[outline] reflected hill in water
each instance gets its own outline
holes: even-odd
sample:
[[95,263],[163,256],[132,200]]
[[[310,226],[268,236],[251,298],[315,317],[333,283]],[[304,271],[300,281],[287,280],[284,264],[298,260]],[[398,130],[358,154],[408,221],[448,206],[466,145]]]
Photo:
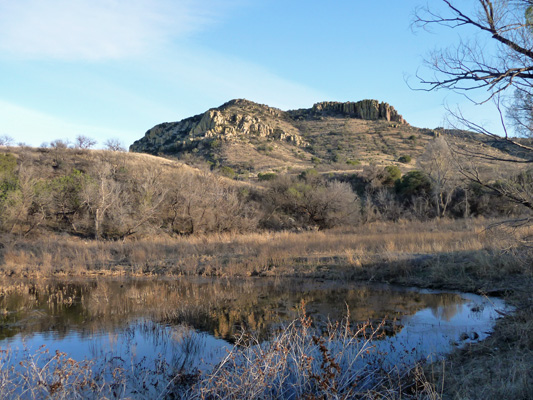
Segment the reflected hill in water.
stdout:
[[73,331],[89,336],[97,332],[111,332],[140,317],[167,324],[188,324],[196,329],[230,341],[243,327],[265,335],[283,323],[296,319],[302,302],[316,323],[341,320],[348,314],[354,322],[372,321],[377,323],[385,318],[393,324],[396,319],[413,314],[422,309],[430,308],[434,316],[440,319],[448,320],[460,310],[464,301],[459,294],[443,293],[439,294],[380,285],[362,285],[351,283],[327,282],[313,282],[308,280],[200,279],[108,279],[34,282],[22,281],[0,285],[0,341],[19,334],[49,332],[59,338],[63,338]]

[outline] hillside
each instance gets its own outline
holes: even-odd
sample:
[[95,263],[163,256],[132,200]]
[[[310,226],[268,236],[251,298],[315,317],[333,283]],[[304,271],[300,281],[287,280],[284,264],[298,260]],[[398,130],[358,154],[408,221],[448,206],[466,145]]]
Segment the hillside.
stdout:
[[0,235],[5,233],[25,236],[47,232],[63,233],[78,237],[88,237],[112,239],[163,232],[180,234],[219,230],[237,229],[235,224],[246,220],[238,229],[247,229],[248,217],[238,215],[248,210],[238,191],[250,185],[189,166],[179,161],[147,154],[65,148],[0,147]]
[[[76,148],[44,147],[38,148],[0,146],[0,232],[25,236],[47,232],[59,232],[81,237],[99,239],[121,239],[159,234],[175,235],[272,230],[326,229],[338,226],[353,226],[370,221],[445,217],[518,215],[522,212],[517,205],[494,191],[466,180],[458,165],[510,192],[529,183],[529,172],[519,175],[521,169],[512,163],[493,163],[489,160],[469,157],[470,152],[509,158],[514,156],[492,145],[485,137],[466,132],[422,129],[409,126],[393,107],[372,99],[354,103],[319,103],[308,109],[283,111],[244,100],[233,100],[220,107],[178,122],[157,125],[131,146],[131,153]],[[446,142],[433,139],[444,136],[467,156],[451,153]]]
[[[365,165],[373,164],[378,166],[397,165],[405,172],[416,167],[416,158],[424,151],[428,142],[440,135],[446,135],[460,147],[467,148],[483,143],[486,151],[501,155],[501,150],[490,147],[488,142],[483,136],[459,131],[421,129],[409,125],[391,105],[374,100],[342,103],[336,102],[324,102],[315,104],[313,108],[285,111],[241,99],[230,101],[217,108],[210,109],[204,113],[176,122],[162,123],[147,131],[144,137],[134,142],[129,151],[176,157],[189,163],[201,161],[209,163],[213,168],[228,167],[242,178],[253,177],[262,172],[297,173],[305,169],[314,168],[322,172],[360,172]],[[412,159],[409,163],[398,162],[402,156]]]

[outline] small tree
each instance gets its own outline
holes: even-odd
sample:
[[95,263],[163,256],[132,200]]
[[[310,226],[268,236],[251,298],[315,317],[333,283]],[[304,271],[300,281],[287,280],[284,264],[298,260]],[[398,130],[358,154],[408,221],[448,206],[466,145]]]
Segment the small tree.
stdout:
[[69,174],[58,176],[54,178],[47,183],[47,190],[50,194],[50,200],[48,206],[51,210],[51,215],[56,219],[56,223],[65,228],[70,229],[79,234],[80,230],[81,214],[83,214],[84,204],[84,189],[90,180],[90,176],[74,168]]
[[432,190],[430,178],[423,172],[418,170],[414,170],[407,173],[400,179],[396,181],[395,186],[396,192],[405,200],[411,200],[415,197],[428,197],[431,193]]
[[87,136],[83,135],[78,135],[75,140],[74,145],[75,149],[83,149],[83,150],[92,148],[93,147],[97,144],[97,141]]
[[458,186],[458,181],[457,177],[458,173],[453,162],[453,158],[451,150],[446,141],[443,137],[439,137],[428,143],[424,152],[418,159],[418,164],[421,169],[426,172],[427,176],[431,182],[431,188],[433,193],[437,216],[442,217],[446,214],[447,208],[451,201],[454,193]]
[[122,152],[126,151],[126,149],[122,142],[117,138],[109,138],[111,139],[107,139],[104,143],[106,150],[117,152]]
[[14,143],[14,139],[10,136],[6,135],[1,135],[0,138],[0,146],[9,146],[13,144]]
[[17,161],[11,154],[0,155],[0,226],[6,231],[16,234],[27,235],[35,228],[45,221],[46,214],[45,209],[50,202],[45,191],[40,190],[43,186],[43,180],[39,178],[39,174],[31,164],[22,158]]
[[65,149],[69,147],[70,146],[70,142],[67,138],[67,140],[61,139],[56,139],[51,142],[50,143],[50,147],[57,150]]
[[112,208],[121,199],[121,189],[119,183],[113,179],[112,166],[108,163],[104,162],[100,162],[93,166],[96,173],[91,180],[85,181],[82,190],[82,197],[84,204],[87,208],[93,222],[93,231],[95,240],[99,240],[102,235],[102,226],[108,213]]

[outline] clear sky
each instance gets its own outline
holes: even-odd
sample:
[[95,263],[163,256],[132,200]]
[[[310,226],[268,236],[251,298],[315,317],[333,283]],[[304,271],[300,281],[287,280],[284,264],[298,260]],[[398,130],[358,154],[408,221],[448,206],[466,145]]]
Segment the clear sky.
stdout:
[[416,74],[425,55],[434,48],[446,46],[458,37],[456,32],[440,30],[430,33],[411,30],[412,15],[416,7],[425,4],[425,0],[383,0],[379,2],[356,0],[0,0],[0,135],[8,135],[33,147],[57,139],[72,139],[81,134],[94,138],[101,144],[108,138],[119,138],[126,146],[142,137],[146,131],[158,123],[178,120],[200,113],[234,98],[243,98],[283,109],[307,108],[317,101],[355,101],[370,98],[391,103],[413,126],[433,128],[444,124],[445,104],[453,107],[460,102],[469,114],[494,126],[493,113],[470,105],[463,97],[444,91],[430,93],[411,90],[406,82],[416,85]]

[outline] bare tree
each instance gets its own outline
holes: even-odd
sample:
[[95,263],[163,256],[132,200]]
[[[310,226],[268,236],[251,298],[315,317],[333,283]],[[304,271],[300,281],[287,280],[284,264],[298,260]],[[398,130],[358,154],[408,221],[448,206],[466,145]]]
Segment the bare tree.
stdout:
[[272,221],[279,220],[282,228],[291,227],[304,227],[314,229],[325,229],[340,225],[347,225],[357,222],[361,215],[361,206],[359,198],[352,190],[348,183],[336,181],[327,182],[319,174],[302,174],[299,178],[288,176],[281,176],[270,182],[267,190],[264,194],[263,201],[266,211],[264,222],[268,227]]
[[75,149],[89,149],[93,147],[97,144],[97,141],[87,136],[83,135],[78,135],[75,140],[74,145]]
[[488,94],[485,100],[511,87],[530,91],[533,83],[533,45],[531,9],[533,2],[529,0],[477,0],[473,9],[464,1],[441,0],[445,10],[439,11],[433,2],[431,6],[419,9],[416,14],[415,25],[426,28],[435,25],[464,29],[472,28],[482,34],[485,38],[495,41],[498,49],[494,52],[487,52],[485,47],[479,41],[463,40],[456,46],[432,53],[427,63],[434,72],[433,76],[421,78],[421,83],[428,86],[427,90],[450,89],[465,92],[477,89],[485,89]]
[[[123,239],[136,233],[142,226],[162,220],[158,214],[163,205],[170,187],[163,179],[163,174],[160,168],[145,167],[141,172],[137,173],[134,179],[134,187],[130,196],[129,202],[134,204],[133,215],[130,216],[122,228],[121,238]],[[122,190],[120,204],[122,209],[124,206],[124,202],[125,190]]]
[[[494,144],[507,151],[510,155],[495,156],[487,153],[483,148],[469,149],[458,149],[458,154],[494,163],[505,163],[514,165],[514,173],[502,183],[482,175],[477,166],[461,167],[461,173],[467,178],[511,200],[533,210],[533,193],[529,188],[529,175],[518,166],[522,165],[526,167],[533,162],[533,147],[524,141],[511,136],[507,127],[502,104],[513,94],[522,108],[511,113],[511,120],[519,133],[531,136],[531,97],[533,93],[533,0],[475,0],[473,8],[470,2],[447,0],[441,0],[418,10],[414,21],[415,25],[425,28],[440,26],[461,30],[469,34],[469,38],[462,38],[456,46],[433,52],[425,63],[433,73],[428,76],[419,76],[422,87],[426,90],[446,89],[462,93],[476,103],[482,103],[494,99],[505,134],[499,135],[466,117],[459,111],[452,113],[456,125],[484,135]],[[481,91],[483,95],[481,100],[474,100],[470,94]]]
[[533,131],[533,94],[517,90],[511,105],[507,110],[507,116],[512,126],[517,133],[522,136],[530,136]]
[[104,143],[106,150],[118,152],[118,151],[122,152],[126,151],[126,149],[122,142],[119,139],[115,138],[109,138],[111,139],[107,139]]
[[70,146],[70,142],[67,138],[67,140],[61,139],[58,139],[54,140],[49,144],[51,148],[56,149],[65,149],[69,147]]
[[113,179],[112,172],[112,166],[108,163],[102,161],[94,166],[96,173],[92,180],[86,181],[82,190],[83,201],[89,212],[93,222],[94,236],[96,240],[100,239],[102,234],[102,225],[110,209],[119,201],[121,193],[120,185]]
[[304,191],[300,207],[306,214],[311,222],[315,224],[319,229],[323,229],[355,222],[359,218],[360,206],[358,197],[352,190],[351,186],[347,182],[333,181],[314,188],[308,191]]
[[369,202],[374,203],[370,206],[368,211],[372,210],[372,206],[375,207],[374,215],[379,216],[386,220],[390,220],[395,221],[399,219],[402,215],[403,211],[402,207],[398,199],[390,189],[385,187],[381,187],[372,197],[369,193]]
[[1,135],[0,138],[0,146],[9,146],[13,144],[14,143],[14,139],[11,136],[7,135]]
[[438,137],[427,144],[423,154],[418,158],[417,162],[421,169],[426,172],[432,184],[432,189],[436,210],[437,217],[444,217],[453,195],[458,186],[457,172],[451,150],[446,140],[442,137]]
[[212,232],[237,231],[248,230],[255,226],[256,222],[255,216],[248,206],[240,197],[235,187],[227,185],[226,181],[207,172],[201,173],[195,173],[184,171],[172,177],[172,182],[169,186],[171,190],[168,195],[169,221],[172,231],[181,234],[192,234]]

